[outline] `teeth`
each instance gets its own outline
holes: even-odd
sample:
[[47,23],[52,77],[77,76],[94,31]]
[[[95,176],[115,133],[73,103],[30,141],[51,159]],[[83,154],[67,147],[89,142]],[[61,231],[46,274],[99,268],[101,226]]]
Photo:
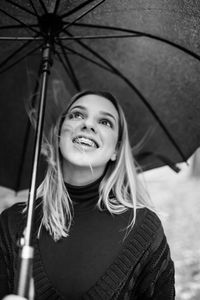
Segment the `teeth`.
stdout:
[[73,142],[74,143],[82,144],[87,145],[92,147],[96,147],[96,144],[94,143],[95,142],[87,138],[82,137],[78,137],[74,139]]

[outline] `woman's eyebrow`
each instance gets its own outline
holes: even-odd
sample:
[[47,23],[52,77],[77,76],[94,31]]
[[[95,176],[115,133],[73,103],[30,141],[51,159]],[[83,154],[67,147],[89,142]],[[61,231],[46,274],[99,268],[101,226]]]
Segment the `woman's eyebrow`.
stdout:
[[85,107],[81,105],[76,105],[78,106],[74,106],[70,109],[72,110],[77,108],[85,110],[87,110],[86,107]]
[[112,118],[116,121],[116,117],[115,119],[114,115],[112,115],[112,114],[105,111],[100,111],[101,114],[108,116]]
[[[114,119],[115,122],[117,122],[115,116],[110,113],[106,111],[99,111],[99,113],[104,115],[107,116],[108,116]],[[86,107],[81,105],[78,105],[73,107],[72,106],[71,111],[74,109],[78,109],[76,108],[81,109],[87,111],[87,108]]]

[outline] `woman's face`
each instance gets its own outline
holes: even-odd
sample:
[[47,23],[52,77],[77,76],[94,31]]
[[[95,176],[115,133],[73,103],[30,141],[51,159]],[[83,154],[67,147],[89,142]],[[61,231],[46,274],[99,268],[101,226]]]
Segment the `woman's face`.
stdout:
[[70,108],[61,127],[60,148],[61,153],[64,159],[64,165],[70,164],[80,168],[91,167],[93,170],[104,171],[105,167],[109,160],[116,160],[116,147],[118,139],[119,121],[118,113],[114,105],[107,99],[101,96],[91,94],[80,97]]

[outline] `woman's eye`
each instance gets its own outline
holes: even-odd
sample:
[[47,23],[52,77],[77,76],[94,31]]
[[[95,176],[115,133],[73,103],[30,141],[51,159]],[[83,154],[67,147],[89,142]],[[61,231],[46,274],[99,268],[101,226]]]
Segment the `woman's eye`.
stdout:
[[110,122],[110,121],[106,119],[102,119],[100,122],[101,124],[107,126],[111,128],[113,127],[112,122]]
[[78,112],[71,112],[69,115],[69,119],[83,119],[83,117],[84,117],[82,113]]

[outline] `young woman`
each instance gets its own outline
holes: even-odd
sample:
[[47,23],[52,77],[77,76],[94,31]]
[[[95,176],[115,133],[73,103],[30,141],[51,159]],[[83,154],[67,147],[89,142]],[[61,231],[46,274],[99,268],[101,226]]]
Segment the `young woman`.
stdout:
[[[38,197],[36,205],[34,228],[34,246],[35,252],[33,270],[35,293],[35,299],[43,300],[64,299],[72,300],[83,299],[128,299],[141,300],[174,299],[174,266],[160,220],[154,212],[146,192],[139,180],[129,141],[127,125],[123,111],[113,96],[107,92],[91,91],[85,91],[74,96],[70,104],[44,142],[43,149],[48,161],[48,168],[45,178],[38,190]],[[2,213],[0,221],[0,256],[1,296],[12,293],[16,278],[17,240],[23,231],[24,225],[24,204],[16,204]]]

